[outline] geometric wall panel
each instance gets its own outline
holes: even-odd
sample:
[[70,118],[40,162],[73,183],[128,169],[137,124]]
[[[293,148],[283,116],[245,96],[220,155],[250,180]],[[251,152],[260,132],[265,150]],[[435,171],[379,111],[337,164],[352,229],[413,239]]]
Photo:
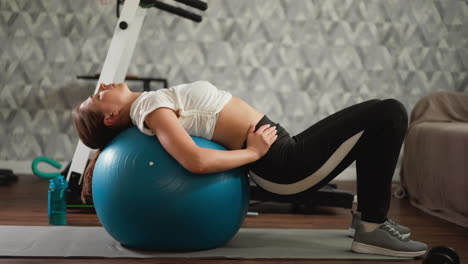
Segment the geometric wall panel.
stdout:
[[[148,11],[129,70],[130,74],[151,77],[165,77],[173,85],[204,79],[238,96],[286,127],[293,136],[328,115],[353,104],[375,98],[396,98],[406,105],[408,113],[420,97],[431,92],[441,90],[468,91],[468,5],[467,1],[404,0],[210,0],[203,22],[196,24],[154,9]],[[62,161],[71,160],[78,139],[71,122],[71,109],[89,95],[95,87],[95,82],[75,79],[77,75],[100,73],[116,23],[114,0],[105,5],[101,1],[71,0],[49,1],[0,0],[0,146],[0,161],[29,161],[43,154]],[[133,84],[135,89],[142,88]]]

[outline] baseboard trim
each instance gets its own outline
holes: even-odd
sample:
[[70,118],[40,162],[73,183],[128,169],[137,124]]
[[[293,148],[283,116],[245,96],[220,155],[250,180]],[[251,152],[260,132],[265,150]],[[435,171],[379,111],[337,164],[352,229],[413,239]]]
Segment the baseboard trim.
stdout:
[[[32,161],[11,161],[0,160],[0,169],[10,169],[16,174],[33,175],[32,166],[31,168],[32,162]],[[42,162],[38,164],[38,169],[43,172],[50,173],[55,172],[59,172],[70,162],[68,161],[57,161],[62,165],[61,169],[57,169],[54,167],[46,163]]]

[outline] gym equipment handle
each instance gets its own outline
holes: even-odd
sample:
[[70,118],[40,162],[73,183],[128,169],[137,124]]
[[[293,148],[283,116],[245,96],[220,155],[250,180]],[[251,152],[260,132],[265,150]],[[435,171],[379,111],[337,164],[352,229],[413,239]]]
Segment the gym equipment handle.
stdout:
[[197,0],[176,0],[174,1],[179,2],[187,5],[198,9],[203,11],[207,10],[208,6],[207,3]]
[[140,6],[149,7],[154,7],[170,13],[178,15],[196,22],[200,22],[202,21],[202,17],[201,16],[183,9],[166,4],[156,0],[141,0],[140,5]]

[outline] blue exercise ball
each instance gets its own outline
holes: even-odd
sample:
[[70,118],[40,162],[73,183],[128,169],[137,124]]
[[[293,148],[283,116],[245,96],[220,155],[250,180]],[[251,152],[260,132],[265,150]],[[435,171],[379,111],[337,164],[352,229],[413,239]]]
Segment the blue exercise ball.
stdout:
[[[165,251],[191,251],[213,248],[223,245],[233,238],[243,223],[249,206],[249,182],[244,169],[240,168],[209,174],[193,174],[181,166],[160,144],[156,137],[143,134],[134,126],[117,135],[101,153],[94,168],[92,184],[93,201],[98,218],[105,229],[113,238],[125,246],[139,249]],[[211,149],[227,150],[220,145],[202,138],[192,137],[198,146]]]

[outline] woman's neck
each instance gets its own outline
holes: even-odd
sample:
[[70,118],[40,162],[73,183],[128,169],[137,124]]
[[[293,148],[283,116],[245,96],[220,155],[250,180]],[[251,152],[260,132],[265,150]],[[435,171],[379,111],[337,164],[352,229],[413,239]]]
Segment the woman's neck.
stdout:
[[131,106],[134,102],[142,93],[143,92],[132,92],[130,95],[128,100],[124,107],[121,109],[121,113],[119,113],[120,118],[123,125],[127,126],[132,124],[132,121],[130,116],[130,112]]

